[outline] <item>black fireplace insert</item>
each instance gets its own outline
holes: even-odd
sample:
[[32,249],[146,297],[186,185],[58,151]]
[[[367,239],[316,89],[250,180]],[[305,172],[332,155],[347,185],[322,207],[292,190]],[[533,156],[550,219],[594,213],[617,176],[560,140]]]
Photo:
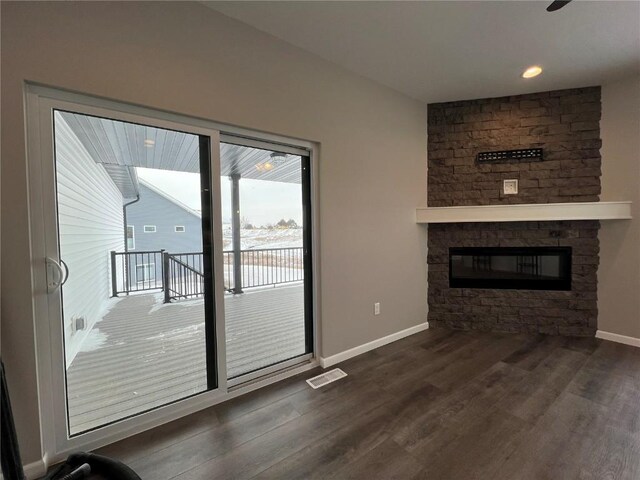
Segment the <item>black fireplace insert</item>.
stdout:
[[571,247],[493,247],[489,248],[473,247],[451,247],[449,251],[449,286],[453,288],[513,289],[556,290],[571,290],[571,261],[572,251]]

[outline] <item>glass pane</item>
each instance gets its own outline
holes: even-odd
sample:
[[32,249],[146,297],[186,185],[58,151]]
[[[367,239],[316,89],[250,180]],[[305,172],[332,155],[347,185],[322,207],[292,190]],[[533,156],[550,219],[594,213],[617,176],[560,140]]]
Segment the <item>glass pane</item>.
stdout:
[[[203,249],[203,238],[210,238],[208,154],[201,158],[199,137],[191,134],[56,110],[54,117],[56,172],[60,257],[68,270],[68,277],[61,290],[63,311],[69,433],[74,435],[208,390],[205,330],[212,320],[206,322],[205,295],[211,292],[210,248]],[[182,232],[175,231],[175,225],[185,226]]]
[[468,247],[450,248],[450,286],[454,287],[481,288],[523,288],[546,289],[566,289],[570,287],[571,277],[571,247],[494,247],[488,248]]
[[221,148],[221,178],[224,262],[227,377],[234,378],[307,353],[305,306],[304,234],[303,179],[304,175],[302,157],[272,151],[222,143]]

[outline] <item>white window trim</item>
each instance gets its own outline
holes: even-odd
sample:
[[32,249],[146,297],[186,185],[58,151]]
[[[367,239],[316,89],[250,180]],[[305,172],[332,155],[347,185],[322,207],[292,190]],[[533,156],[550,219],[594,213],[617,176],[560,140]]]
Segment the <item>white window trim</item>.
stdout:
[[[127,234],[125,239],[127,244],[126,246],[128,251],[129,250],[135,250],[135,226],[133,225],[127,225]],[[128,245],[129,241],[128,232],[128,230],[130,227],[132,232],[131,241],[131,246]]]
[[[157,233],[157,226],[155,225],[144,225],[143,228],[143,233]],[[148,228],[152,228],[154,230],[147,230]]]
[[[186,231],[186,227],[182,225],[178,225],[174,226],[174,232],[177,233],[185,233]],[[180,229],[182,230],[177,230]]]

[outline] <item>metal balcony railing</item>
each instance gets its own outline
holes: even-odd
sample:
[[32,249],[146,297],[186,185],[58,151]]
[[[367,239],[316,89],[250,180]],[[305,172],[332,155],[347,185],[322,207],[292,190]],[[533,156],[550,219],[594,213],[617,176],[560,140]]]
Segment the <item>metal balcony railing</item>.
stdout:
[[192,298],[198,297],[204,295],[204,283],[203,256],[202,252],[171,254],[165,252],[163,256],[164,296],[164,302],[168,303],[173,300]]
[[112,294],[114,296],[124,293],[128,294],[134,292],[163,289],[163,274],[162,274],[163,262],[162,257],[164,250],[154,251],[120,252],[111,251],[111,272]]
[[[163,290],[165,303],[179,299],[194,298],[204,295],[204,268],[202,252],[180,253],[170,253],[163,250],[156,251],[124,252],[111,251],[111,279],[113,296],[143,291]],[[269,249],[240,250],[240,265],[234,265],[234,251],[223,251],[224,286],[227,291],[240,294],[244,288],[250,288],[283,284],[304,280],[303,255],[303,247],[286,247]]]
[[283,248],[244,250],[240,251],[241,265],[239,278],[235,278],[234,259],[234,251],[224,251],[224,265],[225,289],[238,293],[244,288],[248,288],[275,285],[300,281],[304,280],[303,257],[303,247],[287,247]]

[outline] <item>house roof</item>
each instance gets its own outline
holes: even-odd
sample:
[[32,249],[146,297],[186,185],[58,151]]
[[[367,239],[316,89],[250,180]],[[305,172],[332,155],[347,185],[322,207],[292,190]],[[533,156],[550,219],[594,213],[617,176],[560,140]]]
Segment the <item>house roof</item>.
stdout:
[[[197,135],[176,131],[68,112],[59,112],[96,162],[102,164],[109,173],[125,198],[135,198],[137,194],[136,179],[132,173],[133,167],[138,167],[196,173],[200,172],[199,144]],[[272,156],[274,151],[225,143],[221,143],[221,175],[226,176],[238,174],[243,178],[289,183],[301,183],[301,156],[282,153],[275,162]],[[271,168],[263,168],[268,162]]]
[[102,164],[116,186],[120,191],[124,199],[132,199],[136,198],[139,192],[139,181],[135,167],[117,165],[113,164]]
[[179,200],[163,191],[152,184],[142,179],[138,179],[139,184],[178,206],[184,210],[188,213],[193,215],[201,219],[201,212],[197,210],[191,208]]

